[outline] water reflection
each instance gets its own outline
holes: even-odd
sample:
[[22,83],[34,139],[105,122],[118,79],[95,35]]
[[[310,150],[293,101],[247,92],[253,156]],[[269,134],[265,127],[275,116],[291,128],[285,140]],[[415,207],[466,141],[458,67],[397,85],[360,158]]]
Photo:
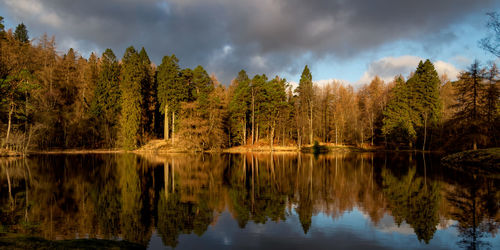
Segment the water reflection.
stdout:
[[[404,235],[409,233],[417,238],[411,243],[420,247],[431,246],[433,242],[454,241],[453,245],[471,249],[499,247],[499,240],[496,236],[500,223],[499,203],[500,199],[499,181],[482,176],[469,176],[441,167],[430,155],[386,154],[359,154],[314,155],[286,154],[196,155],[176,154],[167,156],[123,154],[79,155],[43,155],[22,159],[0,160],[0,235],[8,233],[30,234],[52,240],[82,238],[121,239],[148,246],[156,234],[164,245],[174,247],[183,245],[182,235],[194,234],[202,237],[208,231],[220,230],[220,219],[228,215],[241,230],[249,230],[256,226],[270,231],[275,225],[299,227],[302,235],[293,240],[298,242],[314,235],[310,232],[315,226],[323,231],[334,230],[334,225],[321,227],[327,217],[329,221],[343,221],[349,213],[363,215],[347,225],[350,230],[361,235],[367,232],[366,228],[359,229],[356,224],[370,222],[370,228],[380,233],[390,231]],[[441,230],[454,232],[441,236],[436,233]],[[381,239],[372,239],[374,245]]]

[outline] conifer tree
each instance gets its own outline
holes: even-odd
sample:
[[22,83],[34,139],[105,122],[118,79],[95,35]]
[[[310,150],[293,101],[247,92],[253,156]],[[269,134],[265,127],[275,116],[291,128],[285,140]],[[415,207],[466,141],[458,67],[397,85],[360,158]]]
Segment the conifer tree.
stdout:
[[302,117],[305,117],[308,122],[309,130],[309,143],[313,144],[313,102],[314,94],[313,87],[312,76],[309,69],[306,64],[302,73],[299,83],[299,85],[295,91],[297,92],[299,97],[301,108],[302,113]]
[[264,73],[263,75],[256,75],[252,78],[250,87],[251,103],[251,120],[252,128],[251,126],[252,136],[252,146],[256,142],[258,142],[260,133],[259,134],[259,129],[262,121],[267,119],[262,116],[261,108],[264,103],[265,99],[265,86],[268,79]]
[[246,144],[247,122],[247,115],[249,111],[250,97],[250,80],[248,76],[244,70],[241,70],[238,75],[234,82],[236,86],[231,101],[230,99],[229,107],[231,130],[231,137],[237,140],[239,144]]
[[82,97],[84,104],[84,109],[88,114],[90,111],[90,107],[93,101],[94,92],[98,82],[99,78],[99,59],[95,53],[91,53],[91,54],[88,60],[87,66],[84,70],[84,76],[85,86],[83,90]]
[[180,73],[180,69],[178,65],[178,60],[175,55],[164,57],[161,64],[158,68],[157,78],[158,98],[160,105],[160,111],[165,115],[164,132],[165,141],[169,139],[169,114],[172,113],[172,141],[174,141],[175,123],[175,115],[178,111],[180,107],[180,102],[184,100],[187,96],[187,85],[183,83]]
[[472,143],[472,148],[476,150],[479,139],[484,135],[481,125],[482,121],[481,110],[481,98],[483,90],[482,80],[483,81],[484,70],[480,68],[478,60],[476,61],[469,67],[468,71],[462,72],[459,77],[459,81],[456,82],[457,94],[457,103],[455,106],[458,110],[454,116],[455,123],[462,128],[463,136],[468,138]]
[[198,65],[193,71],[193,87],[192,91],[193,91],[192,95],[196,101],[197,99],[201,107],[205,107],[208,103],[208,96],[214,89],[214,85],[212,80],[208,74],[205,70],[201,65]]
[[396,86],[394,90],[394,94],[388,105],[384,114],[384,122],[383,131],[384,135],[388,135],[394,132],[400,136],[408,138],[410,147],[412,147],[413,142],[416,137],[418,128],[422,130],[423,141],[422,146],[425,151],[427,132],[429,125],[435,125],[439,120],[441,116],[441,102],[439,92],[439,87],[440,81],[432,63],[428,59],[424,62],[420,61],[418,66],[412,77],[404,84],[400,83],[403,79],[399,76],[396,80]]
[[16,27],[14,34],[14,38],[18,41],[22,43],[28,43],[29,41],[28,32],[26,27],[23,22]]
[[141,115],[141,106],[143,101],[141,97],[141,80],[145,77],[144,73],[141,69],[142,64],[139,55],[132,46],[127,48],[122,60],[123,64],[121,74],[120,90],[121,94],[120,102],[121,104],[120,129],[120,145],[125,149],[133,149],[137,147],[138,137],[140,129]]
[[262,115],[267,121],[267,127],[269,131],[269,135],[271,151],[272,149],[273,151],[274,139],[277,123],[281,114],[285,112],[284,109],[286,106],[286,87],[287,89],[286,79],[282,79],[277,76],[270,81],[266,83],[265,88],[265,101],[262,102]]
[[0,33],[4,32],[4,29],[5,27],[3,23],[4,18],[1,16],[0,17]]
[[423,129],[423,150],[425,150],[427,132],[429,125],[436,125],[441,116],[441,106],[442,106],[439,93],[439,88],[440,82],[439,77],[432,63],[427,59],[424,63],[420,62],[414,75],[407,81],[410,88],[409,96],[411,99],[410,105],[411,113],[414,125]]
[[141,65],[141,70],[143,71],[144,77],[141,81],[141,93],[143,101],[142,107],[141,120],[141,134],[145,137],[150,134],[154,132],[155,117],[156,103],[156,88],[154,78],[154,72],[148,55],[143,46],[139,54]]
[[115,55],[112,50],[108,48],[102,55],[100,59],[98,80],[95,88],[90,110],[97,123],[99,137],[103,140],[106,147],[111,147],[113,146],[116,135],[118,121],[117,116],[120,112],[120,88],[119,84],[120,68]]
[[181,80],[185,86],[187,92],[186,96],[186,100],[187,102],[191,102],[195,101],[195,99],[193,95],[194,86],[193,77],[193,70],[189,68],[184,68],[186,69],[182,69],[180,73],[181,77]]
[[416,136],[416,132],[411,117],[411,111],[409,101],[409,92],[408,87],[401,75],[395,78],[396,84],[392,90],[391,97],[383,113],[384,114],[382,131],[385,136],[390,136],[398,141],[404,140],[409,142],[411,147],[412,142]]
[[498,89],[499,79],[499,73],[496,64],[493,64],[486,72],[487,85],[485,89],[485,93],[482,101],[484,106],[485,120],[485,126],[487,130],[488,137],[490,137],[496,147],[498,144],[498,131],[500,128],[500,107],[499,105],[500,93]]

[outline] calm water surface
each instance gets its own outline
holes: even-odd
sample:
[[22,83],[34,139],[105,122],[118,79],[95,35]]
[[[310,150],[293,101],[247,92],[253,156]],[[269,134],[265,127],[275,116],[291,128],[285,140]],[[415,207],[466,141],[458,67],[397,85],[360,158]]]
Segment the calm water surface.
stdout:
[[161,156],[124,154],[40,155],[18,160],[0,160],[0,235],[31,235],[51,240],[90,238],[121,240],[142,244],[145,248],[213,249],[242,248],[330,249],[334,248],[393,249],[500,249],[498,231],[500,224],[500,181],[483,176],[473,176],[442,167],[435,156],[418,154],[381,154],[352,153],[314,156],[306,154],[242,154],[202,155],[180,154]]

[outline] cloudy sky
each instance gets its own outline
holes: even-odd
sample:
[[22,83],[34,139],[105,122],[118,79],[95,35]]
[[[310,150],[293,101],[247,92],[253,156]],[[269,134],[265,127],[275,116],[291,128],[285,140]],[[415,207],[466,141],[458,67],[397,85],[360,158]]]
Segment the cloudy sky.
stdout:
[[263,72],[269,76],[280,75],[291,81],[298,81],[305,63],[310,66],[315,81],[326,82],[330,79],[339,79],[358,86],[369,81],[377,74],[387,81],[397,74],[406,75],[415,68],[419,60],[428,58],[434,62],[439,73],[446,73],[452,78],[476,58],[484,63],[495,58],[477,47],[477,41],[487,35],[487,12],[500,10],[500,1],[488,0],[424,0],[412,1],[390,0],[368,1],[354,0],[170,0],[0,0],[0,16],[4,16],[6,28],[12,28],[20,22],[26,23],[31,38],[39,37],[44,33],[55,35],[58,47],[63,52],[72,46],[87,57],[92,50],[102,54],[105,48],[112,48],[119,58],[128,46],[145,47],[153,61],[158,65],[164,55],[176,54],[182,67],[194,67],[200,64],[226,84],[243,68],[251,75]]

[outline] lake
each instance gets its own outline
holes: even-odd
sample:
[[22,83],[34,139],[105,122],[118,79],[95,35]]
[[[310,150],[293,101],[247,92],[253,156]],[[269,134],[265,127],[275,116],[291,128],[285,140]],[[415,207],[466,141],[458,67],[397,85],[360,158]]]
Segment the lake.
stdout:
[[265,249],[330,249],[334,248],[393,249],[500,249],[498,230],[500,226],[500,180],[447,169],[439,164],[439,156],[419,153],[342,153],[319,155],[291,153],[256,154],[177,154],[165,155],[97,154],[33,155],[25,159],[9,160],[0,158],[0,240],[16,236],[33,236],[52,241],[94,238],[138,243],[143,248],[214,249],[254,248]]

